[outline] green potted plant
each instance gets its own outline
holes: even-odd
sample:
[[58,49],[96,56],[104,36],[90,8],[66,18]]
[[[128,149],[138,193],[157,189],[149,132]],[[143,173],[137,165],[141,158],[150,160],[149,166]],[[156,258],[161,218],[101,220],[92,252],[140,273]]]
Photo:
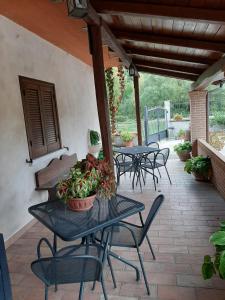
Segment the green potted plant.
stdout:
[[211,177],[211,161],[209,157],[198,156],[190,158],[186,161],[184,169],[187,173],[191,174],[192,173],[195,177],[196,180],[201,181],[209,181]]
[[93,130],[89,130],[89,148],[88,146],[89,153],[90,153],[96,157],[98,157],[99,152],[102,146],[100,142],[100,135],[97,131]]
[[132,147],[133,145],[133,141],[134,137],[131,133],[127,131],[123,131],[122,133],[121,131],[121,136],[123,143],[124,141],[124,146],[128,147]]
[[225,279],[225,221],[224,221],[220,223],[221,227],[219,231],[217,231],[211,235],[209,240],[215,247],[215,255],[212,257],[208,255],[204,256],[204,261],[202,267],[202,275],[205,280],[210,278],[214,275],[218,273],[221,279]]
[[182,121],[183,119],[183,115],[178,113],[176,113],[173,118],[175,121]]
[[185,130],[181,129],[180,129],[177,134],[177,139],[185,139]]
[[180,144],[174,146],[174,150],[178,155],[181,161],[186,161],[191,158],[190,154],[192,150],[192,146],[191,142],[187,141],[186,141],[182,143],[178,143]]
[[74,167],[71,170],[68,178],[60,182],[57,186],[57,197],[65,202],[71,210],[78,211],[84,211],[90,209],[93,205],[94,200],[97,194],[102,198],[109,199],[115,192],[115,181],[114,174],[109,163],[105,160],[96,159],[93,155],[89,154],[82,161],[78,161]]

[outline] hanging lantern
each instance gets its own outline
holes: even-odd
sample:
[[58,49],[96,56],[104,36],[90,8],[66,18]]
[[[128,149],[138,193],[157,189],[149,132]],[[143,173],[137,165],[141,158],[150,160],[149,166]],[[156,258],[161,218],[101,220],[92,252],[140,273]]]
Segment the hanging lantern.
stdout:
[[129,75],[131,76],[135,76],[135,69],[133,63],[131,63],[129,67]]
[[87,7],[87,1],[85,0],[67,0],[68,14],[70,16],[76,18],[82,18],[86,16],[88,12]]

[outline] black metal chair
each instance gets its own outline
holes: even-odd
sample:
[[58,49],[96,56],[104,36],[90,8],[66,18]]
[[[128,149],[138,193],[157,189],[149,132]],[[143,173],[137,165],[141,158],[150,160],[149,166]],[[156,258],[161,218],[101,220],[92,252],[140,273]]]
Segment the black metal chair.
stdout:
[[[142,258],[139,249],[143,242],[146,237],[146,239],[148,244],[154,260],[155,260],[155,255],[152,248],[149,238],[147,234],[150,227],[161,205],[164,200],[164,197],[161,193],[154,201],[152,205],[146,220],[144,224],[141,213],[139,213],[141,224],[140,226],[130,223],[124,221],[110,227],[111,231],[111,237],[109,241],[110,248],[109,255],[129,265],[130,265],[126,259],[122,258],[111,251],[111,246],[131,248],[136,248],[144,278],[145,283],[148,295],[150,292],[149,287],[146,275]],[[102,241],[101,233],[99,232],[96,236],[97,241]],[[115,287],[115,277],[112,270],[113,281]],[[137,278],[138,281],[138,275]]]
[[[142,169],[143,169],[147,172],[154,175],[154,170],[157,169],[159,173],[159,174],[161,178],[161,174],[159,170],[162,167],[164,167],[166,171],[166,172],[171,185],[172,184],[170,176],[166,165],[167,165],[168,157],[169,159],[170,149],[168,148],[163,148],[156,152],[153,159],[147,155],[143,158],[141,165]],[[155,177],[153,176],[155,188],[156,189],[155,181]],[[150,170],[152,171],[149,171]]]
[[156,142],[151,142],[146,145],[153,148],[155,148],[159,149],[159,144]]
[[119,154],[114,157],[114,161],[116,168],[117,185],[121,184],[120,183],[120,177],[129,171],[131,175],[131,173],[133,170],[133,161],[132,156],[123,154]]
[[4,241],[3,236],[4,235],[0,234],[0,299],[3,300],[12,300],[12,293],[10,280],[8,267],[6,254],[5,249]]
[[[151,142],[147,144],[148,147],[157,149],[158,151],[159,149],[159,144],[156,142]],[[154,159],[156,152],[152,152],[148,154],[147,153],[147,157],[152,160],[154,160]]]
[[[107,236],[105,246],[98,244],[81,244],[77,246],[69,246],[61,249],[55,253],[53,248],[50,243],[46,238],[42,238],[39,242],[37,249],[38,259],[31,264],[31,268],[33,272],[45,285],[45,300],[48,300],[48,288],[54,284],[56,291],[59,284],[80,283],[79,300],[83,300],[84,284],[86,282],[92,282],[99,281],[101,284],[105,300],[108,299],[104,283],[103,274],[103,267],[107,254],[108,238]],[[47,244],[52,253],[51,257],[42,258],[40,248],[44,241]]]

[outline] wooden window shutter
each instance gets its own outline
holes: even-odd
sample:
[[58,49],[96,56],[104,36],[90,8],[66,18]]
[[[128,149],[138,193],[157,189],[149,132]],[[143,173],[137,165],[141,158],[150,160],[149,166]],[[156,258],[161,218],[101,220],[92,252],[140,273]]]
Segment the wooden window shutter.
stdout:
[[43,155],[47,153],[47,148],[45,140],[44,131],[44,126],[41,114],[41,93],[38,85],[25,80],[23,80],[21,88],[23,103],[24,112],[26,127],[30,157],[33,159]]
[[56,150],[60,148],[59,128],[58,125],[58,118],[56,106],[55,95],[54,87],[52,86],[43,86],[45,85],[41,86],[42,101],[43,115],[45,131],[45,136],[48,153]]
[[40,81],[28,78],[23,77],[19,77],[23,104],[24,113],[27,135],[30,157],[32,159],[36,158],[59,149],[60,149],[61,145],[59,127],[54,85],[53,84]]

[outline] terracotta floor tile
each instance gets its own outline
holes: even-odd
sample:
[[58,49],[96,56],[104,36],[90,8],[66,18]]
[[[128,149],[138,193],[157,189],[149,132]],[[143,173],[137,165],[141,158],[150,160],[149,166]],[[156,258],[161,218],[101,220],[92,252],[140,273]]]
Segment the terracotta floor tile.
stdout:
[[[210,234],[218,228],[219,220],[225,219],[225,202],[211,184],[197,182],[189,175],[183,172],[184,164],[178,160],[168,160],[168,168],[173,182],[170,186],[164,171],[157,187],[157,191],[154,191],[152,178],[148,175],[142,194],[139,188],[132,190],[129,176],[122,178],[118,192],[144,203],[146,208],[142,215],[146,218],[154,198],[160,193],[165,193],[165,200],[149,231],[149,236],[152,245],[155,250],[156,262],[152,257],[146,242],[140,247],[151,291],[151,297],[147,295],[142,275],[140,282],[136,282],[134,270],[120,262],[113,260],[113,264],[117,282],[117,289],[113,288],[112,280],[107,267],[105,278],[106,287],[110,300],[221,300],[225,300],[225,282],[217,278],[205,282],[201,276],[201,265],[204,255],[210,253],[211,249],[208,240]],[[23,236],[7,249],[7,253],[14,297],[15,300],[44,300],[44,285],[32,273],[30,269],[30,263],[36,259],[36,246],[40,238],[45,236],[52,240],[52,233],[38,222],[23,235]],[[60,285],[56,294],[50,287],[49,300],[74,300],[78,298],[79,284]],[[85,284],[85,300],[103,300],[101,287],[97,284],[95,291],[91,291],[92,283]],[[115,248],[115,252],[133,262],[140,268],[137,254],[135,250]],[[128,219],[136,224],[141,224],[137,215]],[[60,247],[69,244],[59,240]],[[44,246],[43,253],[47,255],[49,250]]]

